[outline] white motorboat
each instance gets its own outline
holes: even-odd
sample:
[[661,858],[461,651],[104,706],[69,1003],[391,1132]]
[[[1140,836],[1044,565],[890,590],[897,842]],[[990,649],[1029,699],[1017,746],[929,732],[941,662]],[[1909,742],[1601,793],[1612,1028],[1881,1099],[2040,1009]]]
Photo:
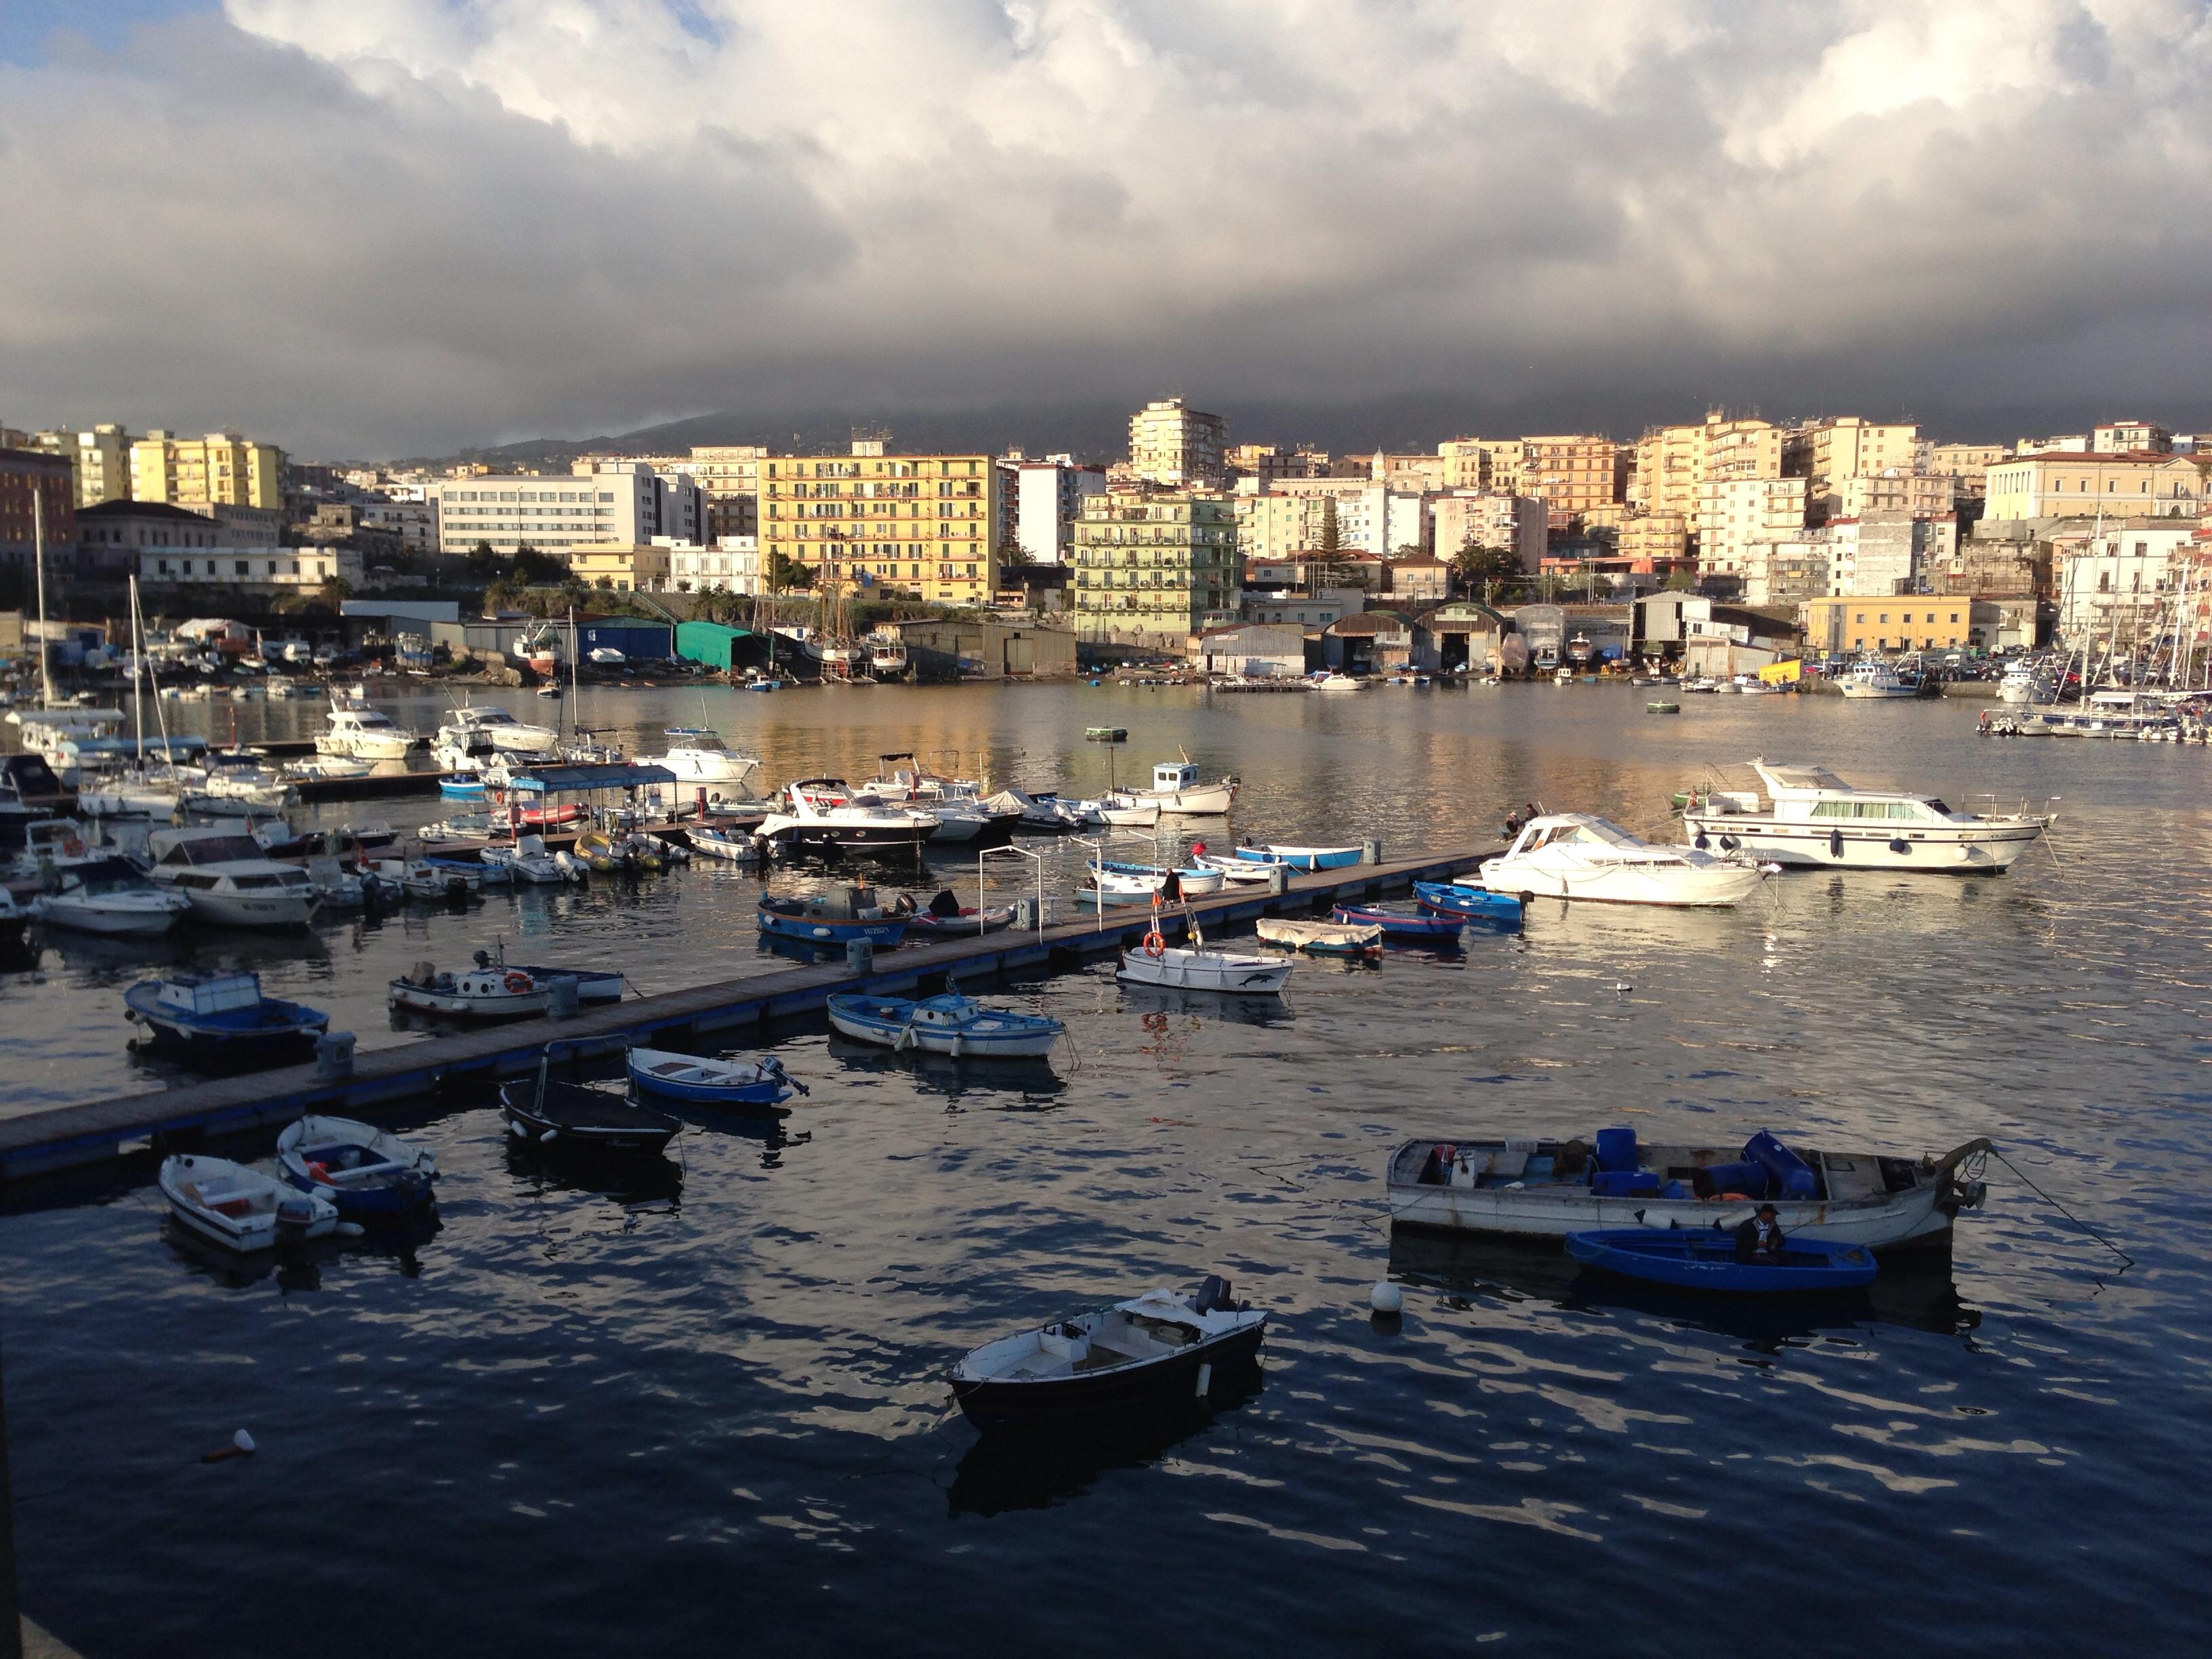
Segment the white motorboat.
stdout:
[[730,750],[718,733],[707,728],[668,728],[665,734],[672,740],[665,754],[641,757],[641,763],[663,767],[673,774],[678,784],[717,786],[720,793],[757,792],[760,763],[756,757]]
[[1917,1159],[1863,1149],[1829,1152],[1789,1146],[1762,1132],[1742,1148],[1639,1144],[1627,1129],[1582,1137],[1424,1139],[1401,1143],[1388,1162],[1387,1194],[1394,1224],[1462,1231],[1549,1237],[1612,1227],[1707,1229],[1744,1221],[1757,1201],[1773,1202],[1786,1235],[1883,1249],[1943,1242],[1959,1209],[1981,1204],[1983,1188],[1961,1168],[1990,1150],[1988,1139],[1971,1140],[1941,1158]]
[[1734,906],[1755,890],[1771,869],[1749,860],[1722,857],[1694,848],[1649,844],[1601,817],[1583,813],[1542,814],[1526,823],[1507,852],[1486,862],[1474,881],[1494,893],[1669,906]]
[[1999,683],[1998,696],[2004,704],[2024,706],[2049,701],[2049,675],[2039,672],[2035,665],[2024,658],[2009,664]]
[[569,878],[554,855],[548,852],[542,836],[533,834],[523,836],[512,848],[489,844],[478,853],[479,860],[489,868],[504,868],[516,882],[541,884],[562,884]]
[[1235,857],[1199,852],[1194,848],[1192,857],[1195,865],[1220,872],[1227,884],[1251,886],[1266,885],[1276,879],[1272,871],[1284,866]]
[[693,851],[713,858],[741,863],[750,861],[758,854],[757,846],[749,832],[709,823],[689,827],[685,832]]
[[819,778],[793,781],[785,790],[788,811],[771,814],[754,834],[763,842],[785,849],[857,851],[916,850],[934,838],[939,828],[938,818],[929,811],[907,806],[886,805],[871,793],[853,791],[842,779]]
[[1211,783],[1200,781],[1198,768],[1186,758],[1182,762],[1155,764],[1151,788],[1117,792],[1114,799],[1132,805],[1155,803],[1163,813],[1182,816],[1216,816],[1229,813],[1240,787],[1240,781],[1232,775]]
[[1194,916],[1185,913],[1191,942],[1188,945],[1169,945],[1156,927],[1139,946],[1121,951],[1116,977],[1129,982],[1173,989],[1257,995],[1279,994],[1289,978],[1294,963],[1283,957],[1224,951],[1206,945]]
[[1091,821],[1118,828],[1152,828],[1157,825],[1163,812],[1157,801],[1135,802],[1121,796],[1109,796],[1099,800],[1081,802],[1079,805]]
[[289,762],[282,768],[282,776],[294,782],[349,780],[368,775],[374,769],[369,762],[356,758],[325,756]]
[[608,647],[594,647],[586,653],[586,659],[595,665],[605,666],[620,665],[627,661],[626,654],[617,648]]
[[1756,757],[1750,763],[1765,791],[1711,790],[1686,807],[1682,822],[1692,845],[1805,867],[1873,868],[1971,874],[2003,871],[2047,831],[2051,817],[2031,813],[1984,814],[1955,811],[1939,798],[1911,793],[1856,788],[1820,765],[1773,765]]
[[160,829],[148,836],[154,879],[186,895],[199,919],[221,926],[257,928],[295,928],[308,927],[321,900],[307,870],[269,858],[251,833],[241,833],[235,824]]
[[112,856],[95,862],[74,864],[58,874],[57,890],[33,897],[28,908],[30,915],[42,926],[112,936],[152,937],[168,933],[193,906],[186,896],[154,882],[125,860]]
[[429,962],[418,962],[410,974],[389,982],[387,1001],[392,1008],[448,1018],[496,1020],[544,1014],[551,996],[551,983],[519,968],[487,962],[457,974],[437,972]]
[[910,664],[908,648],[897,636],[872,634],[866,641],[869,650],[870,672],[879,680],[901,678],[908,672]]
[[1850,700],[1910,699],[1919,695],[1917,687],[1900,678],[1892,665],[1878,659],[1857,662],[1838,681],[1843,696]]
[[362,861],[361,869],[404,893],[409,898],[434,902],[458,902],[483,889],[483,874],[454,860],[433,860],[419,858],[411,860],[391,859]]
[[1313,682],[1314,690],[1323,692],[1356,692],[1366,690],[1370,683],[1367,679],[1333,672],[1320,678]]
[[264,1174],[226,1159],[198,1154],[180,1154],[166,1158],[159,1171],[159,1185],[176,1221],[192,1232],[219,1245],[242,1252],[269,1249],[282,1240],[308,1239],[330,1234],[338,1224],[337,1206],[316,1194],[297,1191]]
[[388,715],[371,707],[364,686],[335,689],[325,728],[314,740],[319,754],[370,761],[403,759],[426,742],[419,734],[398,726]]
[[556,751],[560,742],[558,732],[551,728],[521,722],[511,712],[495,705],[477,706],[464,704],[449,712],[440,729],[440,739],[465,747],[480,741],[495,750],[516,750],[536,756]]

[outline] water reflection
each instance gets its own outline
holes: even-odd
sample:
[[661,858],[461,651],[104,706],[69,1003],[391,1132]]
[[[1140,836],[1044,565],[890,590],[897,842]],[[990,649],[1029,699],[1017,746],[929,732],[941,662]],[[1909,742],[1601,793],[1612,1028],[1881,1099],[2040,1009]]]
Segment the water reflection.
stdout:
[[902,1073],[910,1078],[917,1094],[957,1100],[970,1096],[981,1097],[980,1103],[1006,1104],[1006,1097],[1016,1097],[1024,1104],[1045,1104],[1065,1093],[1068,1085],[1048,1057],[963,1059],[914,1049],[901,1053],[831,1035],[824,1050],[847,1073],[857,1076]]
[[1242,1026],[1279,1027],[1289,1024],[1294,1014],[1290,1000],[1285,995],[1252,995],[1233,993],[1149,986],[1124,982],[1119,985],[1121,1006],[1127,1010],[1143,1016],[1176,1015]]

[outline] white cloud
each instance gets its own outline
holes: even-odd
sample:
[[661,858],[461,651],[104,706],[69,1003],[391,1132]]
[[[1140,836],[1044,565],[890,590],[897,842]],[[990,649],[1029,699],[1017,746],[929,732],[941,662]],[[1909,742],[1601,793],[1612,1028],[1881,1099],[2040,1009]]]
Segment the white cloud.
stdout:
[[2197,96],[2212,52],[2203,8],[2178,0],[1751,9],[1721,0],[1596,0],[1536,8],[1501,0],[939,0],[937,4],[706,0],[229,0],[227,20],[149,31],[125,52],[0,72],[0,210],[36,233],[0,242],[0,401],[9,417],[245,422],[321,451],[429,447],[544,431],[590,433],[684,412],[1058,402],[1176,385],[1218,404],[1452,391],[1508,400],[1569,387],[1701,398],[1737,386],[1788,402],[1793,390],[2133,391],[2186,386],[2174,330],[2201,343],[2208,117]]

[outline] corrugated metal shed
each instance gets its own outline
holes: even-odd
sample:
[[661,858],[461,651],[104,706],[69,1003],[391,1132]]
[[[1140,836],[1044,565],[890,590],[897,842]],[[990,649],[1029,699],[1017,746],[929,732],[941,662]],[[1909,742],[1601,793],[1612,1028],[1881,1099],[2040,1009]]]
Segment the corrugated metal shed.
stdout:
[[687,621],[678,624],[674,631],[676,653],[678,658],[726,671],[732,666],[732,653],[737,642],[752,638],[749,630],[713,622]]
[[595,649],[610,648],[622,652],[627,659],[649,661],[667,659],[674,654],[674,629],[671,625],[630,619],[616,621],[577,623],[577,649],[586,657]]

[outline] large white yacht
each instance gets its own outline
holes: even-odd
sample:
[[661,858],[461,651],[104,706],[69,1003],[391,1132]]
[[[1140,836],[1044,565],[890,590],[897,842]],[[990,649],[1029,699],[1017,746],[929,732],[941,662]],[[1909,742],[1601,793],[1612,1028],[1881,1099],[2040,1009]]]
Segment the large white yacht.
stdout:
[[438,734],[439,742],[464,749],[488,747],[497,750],[519,750],[535,755],[556,752],[560,744],[559,733],[552,728],[523,723],[507,709],[495,706],[463,705],[452,709],[442,723]]
[[779,847],[811,851],[917,850],[938,835],[940,823],[934,813],[912,806],[887,805],[872,793],[854,791],[842,779],[818,778],[793,781],[785,790],[789,811],[771,814],[754,833],[759,840]]
[[679,783],[715,785],[726,791],[740,787],[749,794],[757,793],[760,763],[756,757],[730,750],[718,733],[708,728],[668,728],[664,734],[672,741],[665,754],[640,757],[640,764],[661,766],[673,774]]
[[1601,817],[1579,813],[1540,815],[1528,822],[1506,853],[1487,861],[1474,881],[1488,890],[1503,894],[1683,907],[1725,907],[1738,904],[1765,880],[1771,868],[1744,859],[1716,855],[1701,849],[1649,844]]
[[1984,814],[1955,811],[1939,798],[1902,791],[1857,789],[1820,765],[1775,765],[1753,759],[1763,790],[1712,792],[1685,810],[1684,824],[1693,847],[1741,852],[1785,865],[1814,867],[1899,869],[1947,873],[1984,873],[2005,870],[2045,832],[2051,817],[2033,813]]
[[363,685],[334,690],[327,726],[314,739],[318,753],[371,761],[401,759],[426,742],[419,734],[397,726],[388,715],[371,707]]
[[252,835],[232,824],[156,830],[149,837],[154,880],[188,896],[194,914],[204,921],[220,926],[259,928],[295,928],[308,926],[321,900],[307,870],[270,859]]

